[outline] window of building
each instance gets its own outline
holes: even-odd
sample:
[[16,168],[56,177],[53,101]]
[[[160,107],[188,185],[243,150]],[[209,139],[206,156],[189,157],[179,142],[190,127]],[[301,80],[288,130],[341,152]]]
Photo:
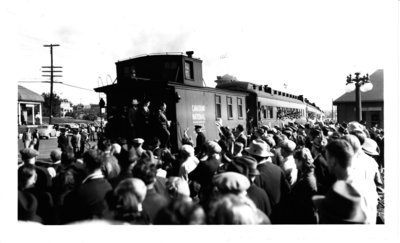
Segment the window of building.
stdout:
[[242,98],[238,98],[237,100],[238,104],[238,118],[243,118],[243,102]]
[[232,97],[227,97],[227,105],[228,119],[232,119],[233,117],[233,110]]
[[221,96],[217,95],[215,97],[215,106],[216,114],[216,118],[221,118]]
[[188,79],[194,79],[193,68],[193,63],[189,61],[185,61],[185,78]]

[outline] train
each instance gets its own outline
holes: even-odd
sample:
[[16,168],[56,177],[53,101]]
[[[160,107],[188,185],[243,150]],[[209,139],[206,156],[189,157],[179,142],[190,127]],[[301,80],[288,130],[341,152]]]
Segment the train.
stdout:
[[170,121],[171,145],[173,150],[180,148],[185,129],[188,129],[189,136],[195,137],[194,126],[200,125],[207,139],[212,140],[218,139],[218,128],[216,122],[231,128],[240,124],[249,132],[255,127],[265,124],[271,126],[281,126],[286,122],[295,120],[301,123],[305,122],[309,119],[319,119],[323,118],[323,113],[315,104],[310,102],[301,95],[295,95],[272,89],[266,85],[259,85],[249,82],[233,80],[226,76],[217,77],[215,88],[206,86],[203,78],[202,65],[202,60],[193,56],[193,50],[185,53],[158,53],[142,55],[115,62],[117,77],[115,82],[109,85],[95,88],[95,92],[100,92],[106,94],[106,110],[107,118],[118,116],[120,121],[116,128],[120,131],[118,136],[126,135],[126,123],[128,111],[133,99],[140,101],[147,100],[151,102],[150,109],[156,113],[159,104],[164,102],[167,106],[166,115]]

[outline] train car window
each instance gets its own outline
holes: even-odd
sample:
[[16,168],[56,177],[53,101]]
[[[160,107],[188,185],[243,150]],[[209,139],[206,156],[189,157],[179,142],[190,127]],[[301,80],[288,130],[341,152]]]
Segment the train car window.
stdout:
[[243,102],[242,98],[237,98],[238,108],[238,117],[239,119],[243,118]]
[[264,106],[263,108],[263,118],[266,119],[267,117],[267,110]]
[[193,63],[189,61],[185,61],[185,78],[188,79],[194,79],[193,70]]
[[268,107],[268,118],[272,119],[273,117],[273,107]]
[[232,119],[233,117],[233,110],[232,97],[227,97],[227,105],[228,119]]
[[215,106],[216,114],[216,118],[221,118],[221,96],[217,95],[215,97]]

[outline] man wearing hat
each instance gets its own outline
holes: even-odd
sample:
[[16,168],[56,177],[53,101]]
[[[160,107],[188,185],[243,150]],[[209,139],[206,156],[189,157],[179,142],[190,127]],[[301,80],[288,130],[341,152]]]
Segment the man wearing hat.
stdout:
[[246,146],[247,148],[247,138],[245,134],[244,133],[244,127],[240,124],[238,124],[235,130],[236,135],[235,140],[235,142],[239,142],[243,144],[245,148]]
[[35,184],[35,187],[39,189],[44,191],[48,191],[51,188],[52,184],[52,178],[47,169],[41,166],[35,165],[36,161],[36,158],[39,154],[39,152],[31,148],[26,148],[21,150],[20,151],[21,157],[23,164],[30,164],[34,166],[36,171],[37,176],[37,180]]
[[272,211],[271,204],[270,200],[267,193],[262,189],[254,184],[255,177],[260,174],[257,168],[257,161],[253,157],[245,155],[241,157],[235,157],[233,161],[227,167],[227,171],[237,172],[247,177],[250,182],[250,186],[247,190],[247,196],[254,202],[258,209],[259,209],[263,212],[268,216],[270,216]]
[[366,216],[362,209],[362,199],[360,195],[356,189],[349,183],[343,180],[338,180],[327,193],[325,196],[321,195],[317,195],[312,198],[315,205],[318,209],[319,219],[319,224],[366,224]]
[[196,141],[195,154],[197,155],[201,150],[203,146],[206,141],[206,137],[205,136],[201,130],[202,126],[200,125],[195,125],[195,131],[197,134]]
[[284,173],[280,167],[272,163],[271,156],[274,156],[270,151],[268,144],[261,140],[252,140],[249,147],[244,150],[257,161],[257,168],[261,175],[256,176],[254,183],[261,188],[265,190],[269,197],[271,201],[272,208],[280,202],[282,198],[286,197],[289,193],[290,187],[287,181],[286,181]]

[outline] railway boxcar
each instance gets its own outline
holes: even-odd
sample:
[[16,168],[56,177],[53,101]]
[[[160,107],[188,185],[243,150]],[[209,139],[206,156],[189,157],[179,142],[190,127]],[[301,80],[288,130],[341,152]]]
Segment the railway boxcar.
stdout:
[[224,126],[234,127],[239,124],[246,125],[246,92],[217,89],[205,87],[202,75],[202,60],[192,57],[193,51],[185,54],[169,53],[146,55],[122,61],[116,62],[117,74],[117,83],[110,85],[96,88],[95,92],[105,92],[107,99],[107,113],[108,119],[118,117],[112,136],[117,137],[124,137],[129,132],[127,121],[129,106],[134,98],[142,102],[145,98],[151,102],[150,109],[155,113],[160,103],[165,102],[167,106],[166,116],[171,122],[170,132],[171,136],[171,144],[174,150],[179,147],[185,129],[189,128],[188,134],[195,140],[194,125],[202,125],[207,139],[212,140],[219,138],[216,123],[216,119],[221,119]]

